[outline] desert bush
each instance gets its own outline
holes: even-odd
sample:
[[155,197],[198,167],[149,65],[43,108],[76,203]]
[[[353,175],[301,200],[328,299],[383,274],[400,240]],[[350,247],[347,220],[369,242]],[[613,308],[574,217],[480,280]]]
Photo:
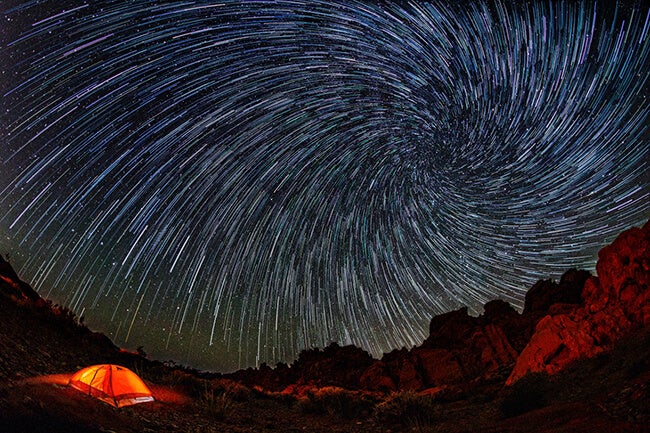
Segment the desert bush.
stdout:
[[242,402],[248,401],[252,398],[253,394],[251,389],[235,381],[227,379],[213,379],[209,381],[209,386],[217,392],[227,394],[233,401]]
[[175,371],[173,375],[174,376],[173,380],[176,380],[176,386],[184,392],[193,397],[201,397],[205,388],[205,380],[199,378],[189,373],[181,371]]
[[204,391],[201,397],[201,401],[210,415],[215,419],[220,420],[224,420],[230,413],[233,408],[234,403],[233,401],[226,391],[221,390],[217,390],[209,385],[206,380]]
[[171,371],[161,363],[156,361],[150,362],[144,361],[140,359],[133,360],[132,368],[135,373],[143,379],[156,383],[165,383],[171,375]]
[[257,390],[255,395],[259,398],[268,398],[273,400],[285,406],[290,407],[294,405],[299,399],[294,395],[289,393],[277,392],[269,392],[259,393]]
[[154,377],[150,379],[152,380],[173,389],[178,387],[185,380],[184,378],[185,374],[179,370],[171,370],[165,366],[162,368],[158,368],[153,371]]
[[532,373],[523,377],[508,388],[500,407],[502,415],[507,418],[519,415],[546,406],[549,399],[550,385],[547,374],[543,373]]
[[374,416],[380,425],[401,425],[411,430],[419,431],[435,423],[436,404],[434,398],[411,391],[395,392],[389,396],[382,402],[375,407]]
[[361,418],[369,416],[374,405],[374,401],[367,396],[359,392],[355,392],[336,387],[325,387],[308,391],[305,398],[299,399],[299,408],[304,413],[308,413],[325,414],[333,416],[337,416],[346,419],[352,419]]

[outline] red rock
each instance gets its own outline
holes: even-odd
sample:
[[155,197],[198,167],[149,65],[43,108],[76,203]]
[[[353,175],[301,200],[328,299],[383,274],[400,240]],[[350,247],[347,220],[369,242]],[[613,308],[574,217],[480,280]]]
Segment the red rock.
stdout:
[[[650,221],[642,229],[633,228],[622,233],[612,244],[601,249],[597,266],[598,277],[591,277],[586,280],[582,293],[584,304],[572,311],[564,309],[564,314],[548,315],[538,323],[530,341],[518,357],[514,368],[506,383],[511,384],[530,372],[542,372],[553,373],[567,366],[572,361],[593,356],[609,348],[618,340],[632,330],[650,324]],[[558,308],[548,310],[555,313]]]
[[603,290],[597,277],[591,277],[586,282],[583,291],[583,298],[587,300],[586,307],[590,313],[594,313],[605,308],[609,301],[608,293]]
[[416,390],[421,389],[424,385],[421,375],[420,375],[416,366],[416,361],[410,356],[405,356],[398,360],[397,373],[397,385],[400,390]]
[[547,311],[552,305],[557,303],[572,304],[578,304],[582,303],[582,299],[581,295],[585,282],[590,276],[590,272],[571,269],[563,274],[559,283],[556,283],[551,280],[545,280],[537,282],[527,293],[525,297],[524,314],[536,311]]
[[443,389],[461,389],[470,383],[474,386],[482,382],[493,384],[510,371],[507,383],[511,384],[529,372],[557,372],[575,360],[596,355],[612,346],[617,340],[632,330],[650,323],[650,222],[641,229],[632,229],[623,233],[610,245],[599,251],[598,278],[585,271],[567,270],[558,283],[548,280],[536,283],[526,296],[524,311],[520,314],[506,302],[499,300],[488,302],[481,317],[470,316],[466,307],[431,318],[428,338],[418,347],[393,351],[384,355],[380,361],[374,360],[365,352],[352,346],[343,347],[333,344],[323,350],[315,349],[303,351],[290,367],[272,369],[262,368],[241,374],[241,379],[279,389],[293,383],[287,392],[300,393],[306,387],[338,386],[353,389],[357,387],[375,391],[414,390],[429,389],[435,395]]
[[446,349],[435,349],[419,348],[413,350],[413,354],[418,360],[422,368],[424,382],[427,386],[448,384],[461,382],[464,378],[462,368],[452,352]]
[[414,390],[424,387],[459,384],[468,381],[479,381],[491,378],[498,372],[513,366],[518,353],[513,347],[503,329],[508,328],[518,332],[522,328],[521,317],[509,304],[502,301],[493,301],[485,305],[485,314],[478,317],[469,316],[466,308],[454,311],[433,318],[431,322],[431,335],[422,345],[409,351],[405,349],[384,355],[385,371],[379,375],[373,370],[373,376],[377,377],[382,375],[394,378],[397,388]]
[[473,335],[471,347],[481,351],[481,361],[483,368],[489,371],[496,370],[503,366],[514,362],[518,354],[512,347],[501,328],[493,324],[488,324],[480,331]]
[[599,252],[599,259],[596,268],[600,282],[604,290],[617,299],[626,285],[628,281],[634,281],[638,286],[646,291],[650,283],[650,221],[642,228],[633,228],[622,233],[612,244],[605,247]]
[[398,389],[393,379],[388,374],[386,364],[382,361],[375,361],[361,376],[359,381],[362,388],[365,389],[375,391],[394,391]]
[[538,324],[529,344],[519,356],[516,365],[506,382],[507,386],[513,383],[530,372],[544,372],[552,374],[562,369],[569,363],[580,358],[593,356],[602,351],[602,347],[598,346],[591,335],[588,328],[568,315],[545,316]]
[[422,345],[428,347],[441,347],[446,348],[458,344],[458,340],[464,340],[471,333],[475,323],[475,318],[469,316],[467,306],[463,308],[440,315],[436,316],[432,318],[429,327],[429,336]]

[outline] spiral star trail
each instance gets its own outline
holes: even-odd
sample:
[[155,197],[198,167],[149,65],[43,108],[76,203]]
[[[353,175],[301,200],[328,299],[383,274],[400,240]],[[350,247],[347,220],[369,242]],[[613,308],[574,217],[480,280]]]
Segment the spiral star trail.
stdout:
[[477,315],[486,301],[501,298],[521,308],[525,292],[537,279],[556,278],[571,267],[594,269],[598,250],[626,228],[644,223],[650,215],[649,157],[650,11],[642,2],[442,2],[279,1],[155,2],[137,0],[84,2],[32,1],[3,5],[1,97],[0,249],[41,294],[73,309],[90,327],[104,332],[125,348],[142,346],[151,356],[220,371],[295,359],[300,350],[336,342],[358,345],[375,355],[424,340],[431,316],[466,305]]

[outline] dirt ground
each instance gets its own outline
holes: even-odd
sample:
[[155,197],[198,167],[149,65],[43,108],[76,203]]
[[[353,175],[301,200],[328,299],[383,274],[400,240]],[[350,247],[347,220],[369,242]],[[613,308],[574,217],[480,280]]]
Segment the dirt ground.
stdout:
[[[0,388],[0,431],[7,432],[237,432],[312,432],[316,433],[371,432],[518,432],[641,432],[650,431],[646,419],[626,420],[619,414],[613,413],[615,405],[607,404],[607,394],[601,401],[579,402],[552,402],[541,407],[507,419],[500,414],[498,400],[481,402],[465,400],[437,404],[429,407],[429,413],[403,412],[404,416],[411,419],[387,424],[371,413],[348,417],[326,410],[321,413],[309,413],[301,401],[292,397],[254,393],[242,398],[226,398],[213,404],[202,397],[193,397],[181,389],[181,385],[172,386],[148,383],[156,401],[118,409],[67,386],[69,373],[33,377],[4,383]],[[648,378],[644,377],[631,392],[647,391]],[[647,409],[647,399],[638,410]]]

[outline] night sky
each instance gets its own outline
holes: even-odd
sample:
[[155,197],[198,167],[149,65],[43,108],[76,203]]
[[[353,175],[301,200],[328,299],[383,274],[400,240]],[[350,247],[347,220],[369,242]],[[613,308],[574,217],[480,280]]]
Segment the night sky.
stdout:
[[293,360],[304,348],[353,343],[375,354],[420,343],[426,337],[431,316],[466,305],[477,315],[486,301],[502,298],[520,309],[525,293],[537,279],[557,278],[570,267],[594,270],[598,250],[624,230],[650,218],[650,8],[642,2],[457,2],[260,1],[41,1],[1,2],[0,251],[41,295],[73,309],[93,329],[104,332],[120,346],[143,349],[155,358],[218,371]]

